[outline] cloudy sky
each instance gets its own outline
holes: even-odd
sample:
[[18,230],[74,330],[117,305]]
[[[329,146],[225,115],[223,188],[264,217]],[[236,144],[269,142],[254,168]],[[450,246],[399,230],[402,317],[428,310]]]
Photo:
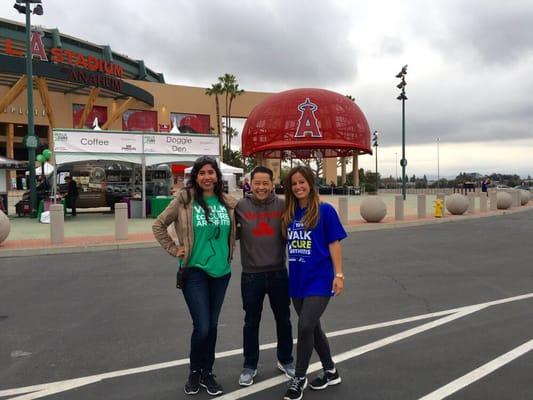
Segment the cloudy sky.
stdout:
[[[148,67],[163,74],[168,83],[207,87],[225,72],[233,73],[244,90],[275,92],[298,87],[318,87],[352,95],[367,117],[371,129],[380,132],[379,165],[383,175],[396,175],[396,159],[401,159],[401,103],[395,99],[398,94],[396,74],[404,64],[408,64],[406,118],[408,174],[436,176],[439,163],[440,176],[454,176],[462,171],[517,173],[523,176],[533,173],[533,4],[530,0],[406,0],[402,1],[310,0],[161,0],[97,1],[43,0],[45,14],[32,20],[48,28],[56,27],[62,32],[99,44],[109,44],[115,51],[136,59],[143,59]],[[0,17],[23,22],[23,17],[10,7],[1,7]],[[374,158],[364,155],[359,162],[363,168],[374,168]]]

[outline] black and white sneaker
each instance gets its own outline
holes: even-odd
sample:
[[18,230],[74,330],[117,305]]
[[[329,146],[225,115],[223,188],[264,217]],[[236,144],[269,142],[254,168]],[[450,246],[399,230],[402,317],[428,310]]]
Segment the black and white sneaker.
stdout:
[[306,377],[293,377],[289,382],[288,388],[283,399],[286,400],[301,400],[303,397],[303,390],[307,387],[308,381]]
[[200,384],[200,371],[191,371],[188,379],[185,385],[184,386],[184,392],[189,395],[193,395],[198,393],[199,392]]
[[321,375],[311,381],[309,385],[311,389],[316,390],[321,390],[327,388],[328,386],[335,385],[341,383],[341,378],[336,368],[333,372],[325,370]]
[[222,386],[215,380],[215,375],[211,372],[202,372],[200,379],[200,385],[205,388],[208,394],[214,396],[224,393],[223,392]]

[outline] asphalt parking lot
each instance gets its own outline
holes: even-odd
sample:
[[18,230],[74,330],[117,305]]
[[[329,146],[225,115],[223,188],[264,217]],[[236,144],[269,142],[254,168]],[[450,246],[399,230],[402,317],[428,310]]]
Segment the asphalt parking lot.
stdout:
[[[344,382],[321,392],[305,391],[304,399],[533,399],[533,272],[531,254],[533,230],[533,211],[520,213],[444,224],[351,233],[343,247],[346,278],[345,293],[331,302],[323,321]],[[173,399],[190,398],[181,391],[188,372],[188,347],[191,324],[183,299],[174,286],[175,263],[161,249],[138,249],[84,254],[7,258],[0,261],[0,399]],[[220,321],[215,372],[225,391],[222,399],[282,399],[286,379],[275,369],[275,336],[273,320],[266,303],[261,334],[262,351],[256,383],[247,389],[239,388],[237,381],[242,364],[242,310],[240,296],[240,270],[238,256]],[[313,357],[311,371],[320,369]],[[204,391],[196,399],[211,398]]]

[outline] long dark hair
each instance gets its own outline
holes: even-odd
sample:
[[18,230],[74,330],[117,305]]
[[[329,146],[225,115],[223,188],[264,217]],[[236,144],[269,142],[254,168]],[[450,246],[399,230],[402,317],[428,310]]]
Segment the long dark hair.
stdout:
[[292,191],[292,178],[296,173],[300,173],[307,182],[310,188],[307,207],[304,215],[302,221],[306,230],[313,229],[317,225],[319,217],[319,210],[320,200],[315,185],[315,178],[313,172],[310,168],[303,166],[297,166],[291,169],[285,180],[285,209],[282,218],[282,233],[286,235],[287,230],[294,217],[298,204],[298,200]]
[[203,197],[203,189],[197,184],[197,179],[200,169],[206,165],[209,165],[216,171],[217,181],[214,188],[214,192],[220,203],[226,207],[227,205],[223,196],[223,178],[222,173],[215,159],[208,156],[203,156],[198,158],[193,165],[191,172],[191,177],[187,184],[188,193],[192,192],[194,200],[201,206],[204,211],[206,219],[209,223],[209,209]]

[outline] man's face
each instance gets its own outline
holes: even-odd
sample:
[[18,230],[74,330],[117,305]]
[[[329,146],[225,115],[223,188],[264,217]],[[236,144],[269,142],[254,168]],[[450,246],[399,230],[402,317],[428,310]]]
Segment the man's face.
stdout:
[[259,172],[254,174],[254,176],[251,182],[251,187],[252,193],[255,199],[262,201],[268,198],[273,189],[273,182],[270,178],[269,174]]

